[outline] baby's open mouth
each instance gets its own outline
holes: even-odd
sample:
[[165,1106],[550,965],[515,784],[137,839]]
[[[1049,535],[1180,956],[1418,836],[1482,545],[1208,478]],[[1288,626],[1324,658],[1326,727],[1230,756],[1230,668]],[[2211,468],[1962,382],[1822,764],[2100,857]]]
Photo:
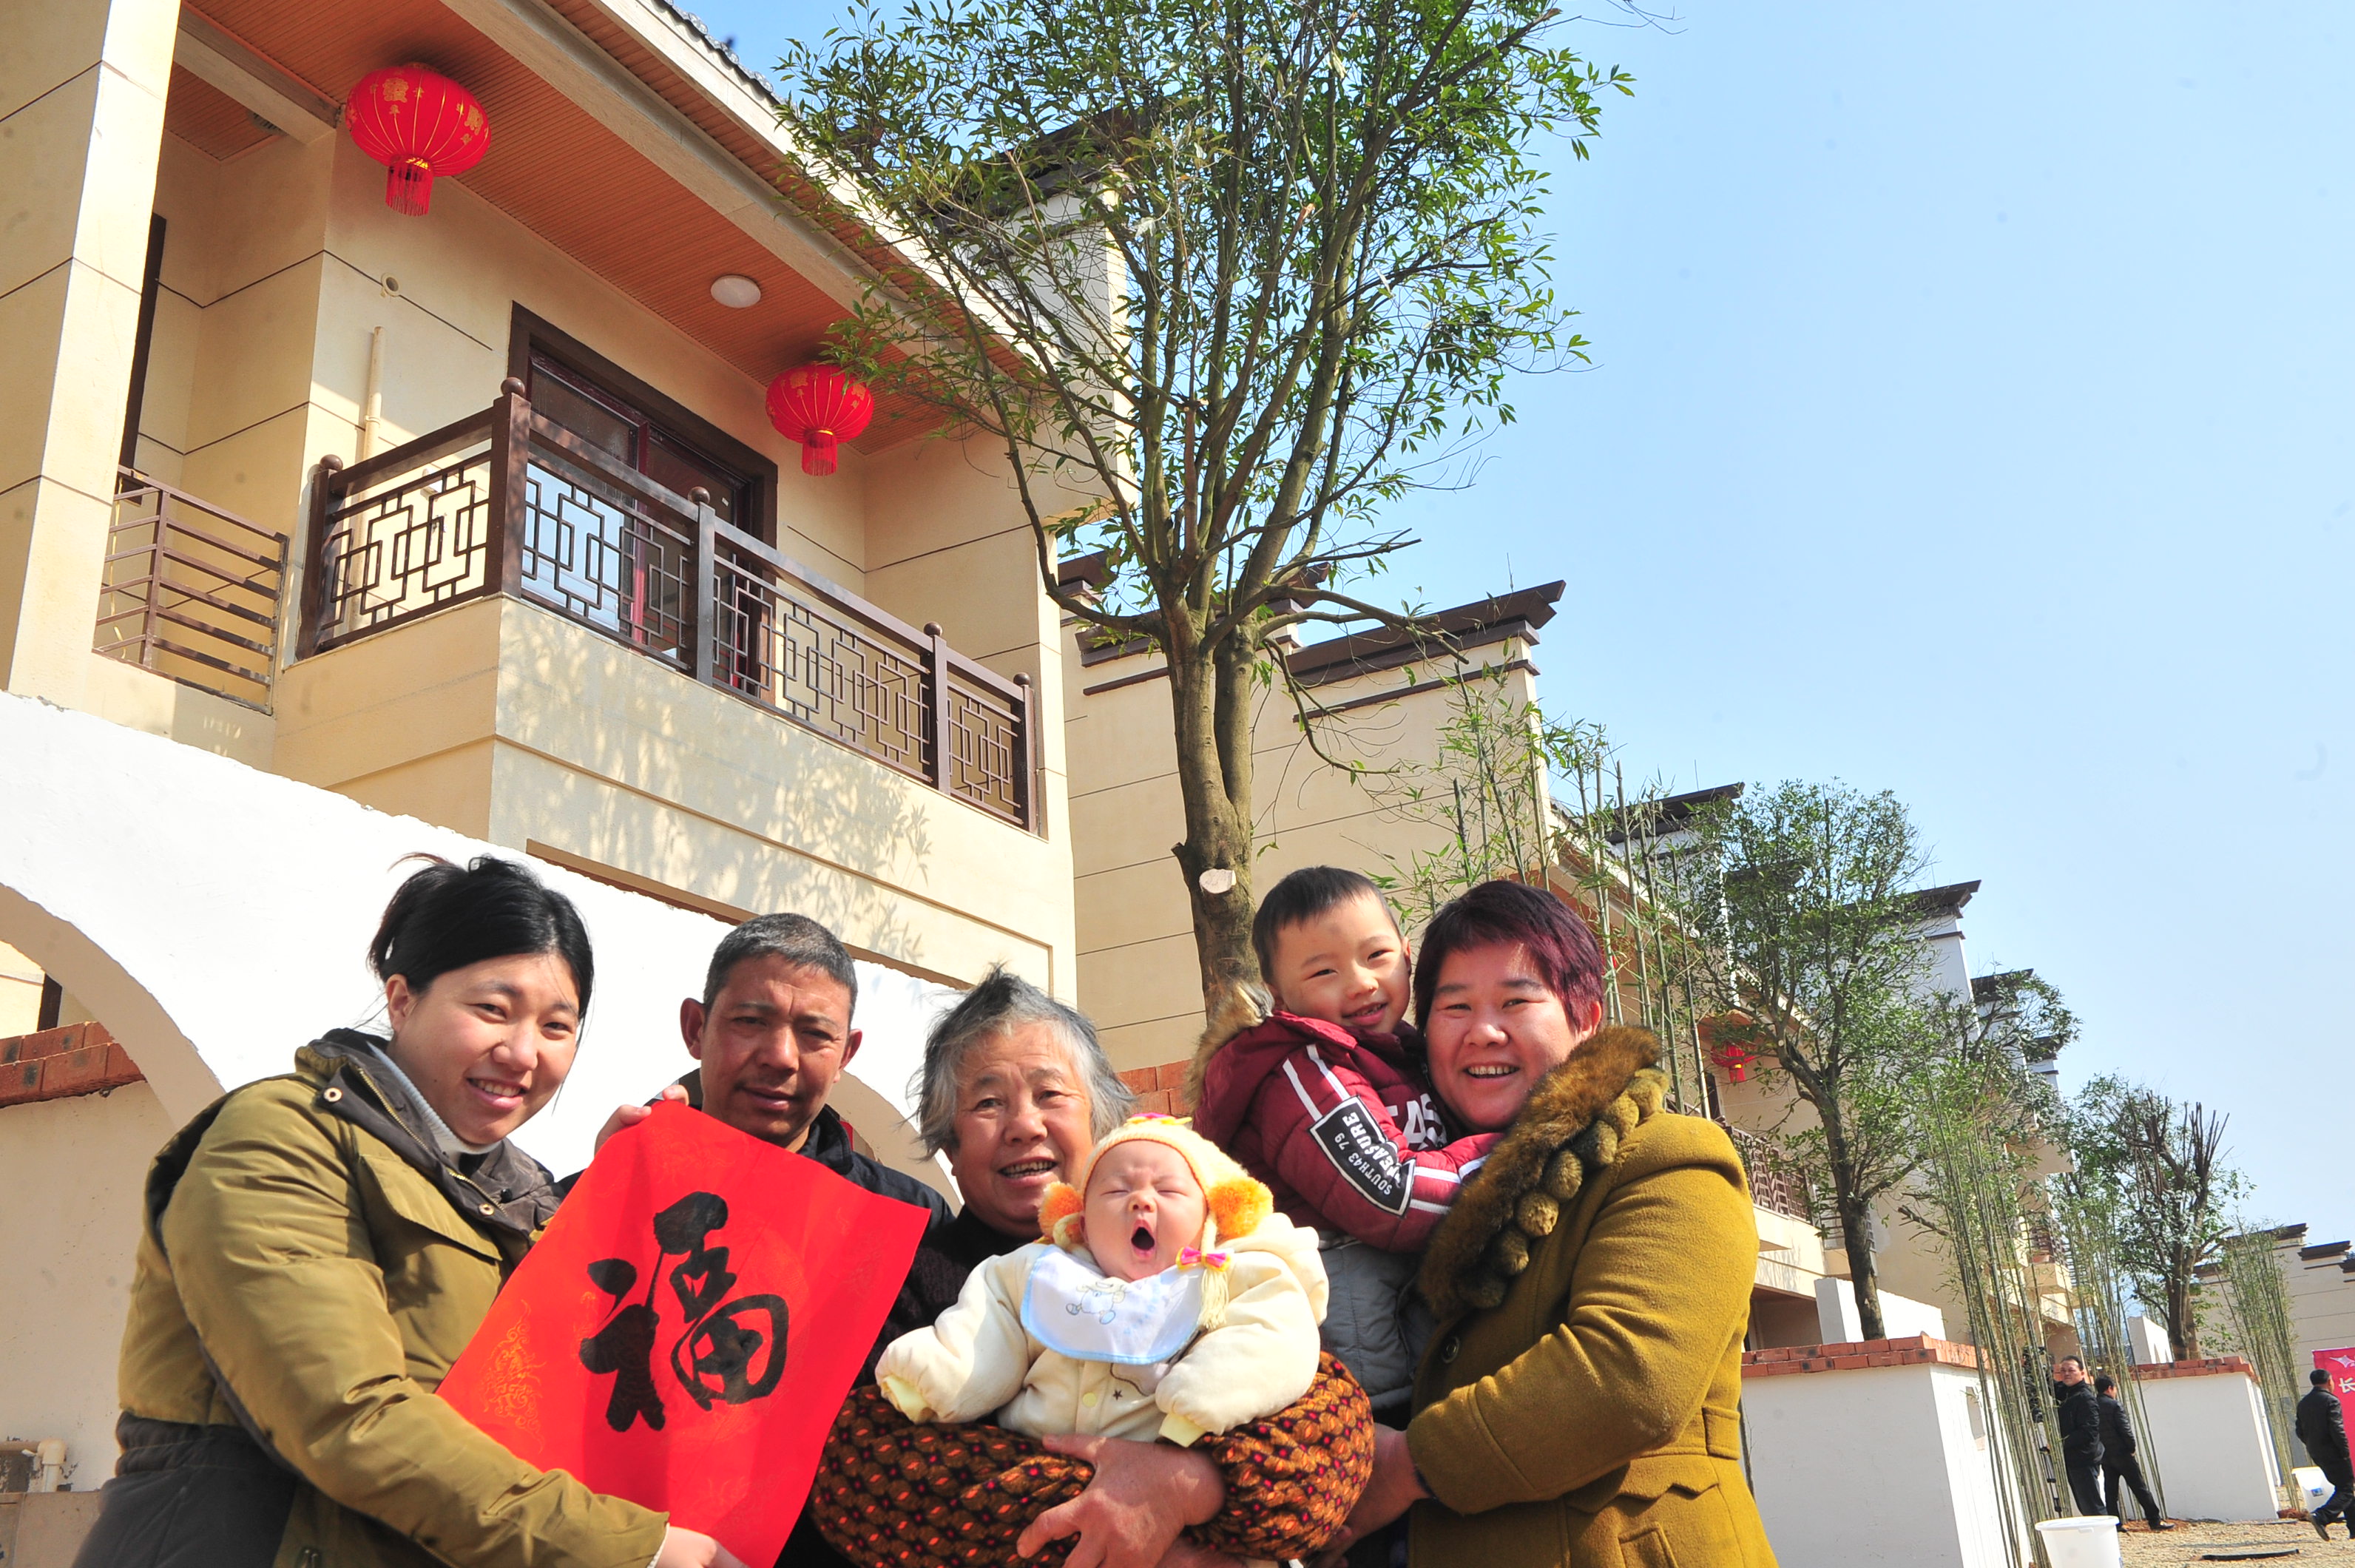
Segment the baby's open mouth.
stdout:
[[1148,1253],[1153,1251],[1156,1243],[1154,1233],[1149,1226],[1139,1224],[1133,1232],[1130,1238],[1132,1248],[1138,1253]]

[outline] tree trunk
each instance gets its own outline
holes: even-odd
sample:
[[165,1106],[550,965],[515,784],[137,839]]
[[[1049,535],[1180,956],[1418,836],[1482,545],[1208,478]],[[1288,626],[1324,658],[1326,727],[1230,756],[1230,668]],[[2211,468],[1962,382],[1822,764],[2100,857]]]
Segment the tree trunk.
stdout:
[[1835,1208],[1840,1221],[1853,1293],[1863,1339],[1886,1339],[1873,1249],[1870,1204],[1856,1194],[1856,1171],[1849,1159],[1837,1118],[1826,1117],[1823,1124],[1833,1186]]
[[2164,1310],[2171,1351],[2178,1361],[2200,1359],[2196,1322],[2191,1300],[2190,1281],[2184,1274],[2170,1269],[2166,1281]]
[[[1252,861],[1252,653],[1240,637],[1229,637],[1209,652],[1188,635],[1167,639],[1177,760],[1187,837],[1172,848],[1187,884],[1206,1008],[1233,986],[1260,978],[1250,931],[1253,913]],[[1203,885],[1204,874],[1214,871],[1232,872],[1232,885],[1216,892]]]

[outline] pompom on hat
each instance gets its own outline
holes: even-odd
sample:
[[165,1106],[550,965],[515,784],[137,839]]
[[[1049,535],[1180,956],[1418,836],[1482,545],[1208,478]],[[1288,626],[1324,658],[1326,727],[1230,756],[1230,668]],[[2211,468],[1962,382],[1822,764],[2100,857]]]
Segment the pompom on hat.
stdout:
[[1220,1243],[1250,1233],[1274,1211],[1272,1191],[1211,1142],[1191,1129],[1188,1119],[1156,1114],[1135,1115],[1100,1140],[1071,1174],[1072,1180],[1050,1185],[1039,1212],[1042,1235],[1069,1251],[1082,1246],[1079,1232],[1085,1204],[1084,1193],[1097,1164],[1107,1151],[1123,1143],[1144,1140],[1160,1143],[1184,1157],[1205,1196],[1209,1229],[1200,1244],[1205,1252]]

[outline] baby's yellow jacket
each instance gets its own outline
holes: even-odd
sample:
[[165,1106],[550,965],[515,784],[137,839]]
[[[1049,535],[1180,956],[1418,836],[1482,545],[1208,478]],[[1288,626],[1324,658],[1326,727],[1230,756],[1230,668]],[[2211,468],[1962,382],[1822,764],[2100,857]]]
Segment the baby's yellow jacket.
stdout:
[[1151,1367],[1084,1360],[1049,1349],[1025,1329],[1020,1307],[1031,1265],[1054,1245],[1042,1240],[986,1263],[972,1272],[957,1301],[932,1327],[912,1331],[890,1344],[877,1365],[883,1392],[912,1420],[960,1424],[989,1417],[1007,1429],[1030,1435],[1098,1435],[1147,1441],[1161,1435],[1181,1444],[1277,1413],[1305,1394],[1314,1378],[1327,1289],[1314,1232],[1272,1214],[1247,1234],[1220,1244],[1231,1260],[1224,1322],[1197,1335],[1173,1360]]

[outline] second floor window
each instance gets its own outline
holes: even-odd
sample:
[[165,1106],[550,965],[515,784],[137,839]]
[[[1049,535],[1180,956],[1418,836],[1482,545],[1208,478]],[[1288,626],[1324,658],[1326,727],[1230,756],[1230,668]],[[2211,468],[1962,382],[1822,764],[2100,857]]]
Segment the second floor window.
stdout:
[[604,451],[683,497],[699,486],[709,493],[713,508],[723,521],[748,531],[758,531],[752,479],[710,458],[651,415],[584,374],[539,352],[531,354],[527,395],[537,411],[578,437]]

